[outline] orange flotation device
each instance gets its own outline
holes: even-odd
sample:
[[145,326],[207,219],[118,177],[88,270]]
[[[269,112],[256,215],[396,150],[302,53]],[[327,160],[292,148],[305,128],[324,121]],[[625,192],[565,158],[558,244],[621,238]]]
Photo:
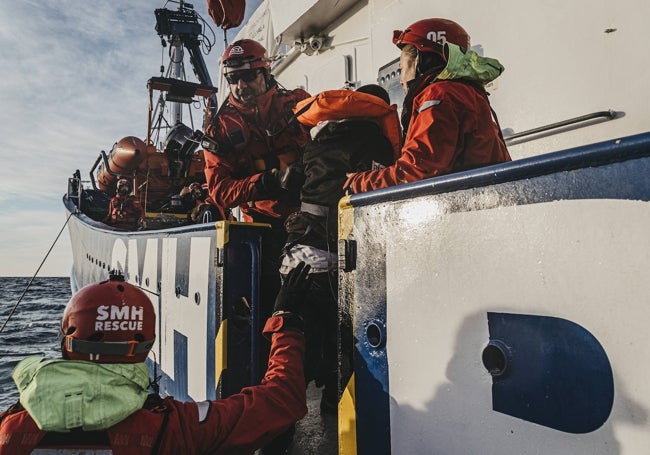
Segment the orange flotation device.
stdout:
[[116,142],[107,157],[107,162],[101,164],[98,170],[97,177],[99,188],[103,191],[112,194],[115,190],[119,176],[131,176],[146,158],[148,150],[146,144],[139,138],[132,136],[127,136]]
[[396,105],[389,105],[378,97],[367,93],[345,90],[327,90],[297,103],[293,110],[299,122],[310,128],[316,126],[319,122],[331,120],[358,119],[372,119],[378,123],[386,137],[392,145],[395,159],[399,156],[401,151],[401,129]]
[[207,9],[215,24],[225,30],[231,28],[238,26],[243,22],[246,4],[244,0],[207,0]]

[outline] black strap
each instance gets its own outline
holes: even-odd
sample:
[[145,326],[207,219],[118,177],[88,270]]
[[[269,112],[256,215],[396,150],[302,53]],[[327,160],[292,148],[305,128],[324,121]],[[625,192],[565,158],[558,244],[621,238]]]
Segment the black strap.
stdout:
[[[95,447],[111,447],[110,439],[106,430],[100,431],[84,431],[80,428],[76,428],[64,433],[56,432],[47,432],[38,445],[53,447],[71,445],[71,444]],[[164,404],[164,400],[158,394],[150,394],[145,401],[143,408],[155,413],[163,413],[163,420],[158,431],[155,443],[150,454],[155,455],[159,453],[162,442],[162,439],[169,421],[169,417],[171,410]],[[11,409],[21,405],[16,404]],[[17,409],[14,412],[23,408]]]
[[149,340],[141,342],[134,341],[122,342],[97,342],[81,340],[75,338],[71,336],[66,336],[64,340],[65,348],[68,352],[74,352],[88,354],[113,355],[122,356],[129,356],[146,353],[151,349],[155,340]]
[[[477,82],[465,79],[444,79],[444,81],[459,82],[472,87],[483,96],[487,103],[494,119],[498,130],[498,135],[507,151],[507,146],[500,125],[496,111],[493,109],[489,100],[489,93],[485,89],[482,84]],[[434,79],[433,83],[443,81],[441,80]]]
[[76,445],[83,446],[88,446],[96,448],[110,448],[111,446],[107,431],[84,431],[80,428],[75,428],[67,432],[47,432],[38,445],[41,447],[52,447]]
[[304,233],[294,240],[286,244],[283,248],[281,252],[281,254],[285,255],[294,247],[298,244],[304,239],[305,239],[312,230],[312,228],[316,225],[316,221],[314,220],[309,223]]
[[267,136],[272,137],[279,135],[298,119],[298,117],[307,111],[316,100],[316,96],[311,102],[307,104],[297,112],[291,116],[291,117],[283,127],[276,131],[272,132],[267,130]]
[[154,446],[153,446],[151,454],[154,455],[159,454],[163,436],[164,435],[168,424],[171,411],[165,404],[163,399],[157,394],[150,394],[144,404],[143,408],[155,413],[163,413],[163,421],[159,429]]

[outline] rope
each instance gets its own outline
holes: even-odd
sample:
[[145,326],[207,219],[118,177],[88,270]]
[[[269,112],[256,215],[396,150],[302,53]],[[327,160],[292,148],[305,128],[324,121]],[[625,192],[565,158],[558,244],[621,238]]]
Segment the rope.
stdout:
[[3,325],[0,329],[0,333],[3,332],[7,324],[15,312],[18,306],[21,302],[26,293],[29,289],[32,283],[36,277],[52,250],[69,221],[74,212],[70,212],[64,224],[41,262],[36,271],[25,288],[21,295],[8,316]]

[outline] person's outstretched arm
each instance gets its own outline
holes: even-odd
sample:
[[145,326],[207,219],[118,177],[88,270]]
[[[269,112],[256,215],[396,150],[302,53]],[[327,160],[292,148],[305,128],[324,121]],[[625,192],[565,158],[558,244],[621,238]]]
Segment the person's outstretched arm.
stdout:
[[299,307],[304,304],[305,293],[309,283],[306,278],[309,267],[301,263],[287,278],[276,300],[275,311],[265,324],[264,334],[271,337],[271,347],[267,371],[260,385],[245,388],[239,393],[220,400],[198,403],[174,403],[178,410],[193,422],[192,414],[198,412],[199,428],[189,428],[184,432],[192,441],[191,445],[197,448],[199,453],[203,450],[208,452],[242,454],[250,453],[266,444],[306,414],[306,387],[303,368],[304,345],[305,341],[302,332],[302,320],[299,314]]

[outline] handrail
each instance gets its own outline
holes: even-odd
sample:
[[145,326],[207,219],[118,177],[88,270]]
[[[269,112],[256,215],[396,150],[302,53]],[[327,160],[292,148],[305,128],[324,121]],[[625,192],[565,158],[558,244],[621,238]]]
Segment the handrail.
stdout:
[[102,156],[101,153],[104,151],[101,151],[95,162],[91,168],[89,172],[91,182],[94,190],[97,190],[97,186],[95,181],[94,174],[93,174],[98,165],[101,160]]
[[504,139],[507,143],[515,139],[563,127],[568,126],[598,118],[606,118],[610,120],[618,118],[621,114],[611,109],[606,111],[600,111],[569,119],[562,121],[539,127],[513,134],[505,137]]
[[93,174],[98,165],[100,161],[103,161],[104,167],[106,171],[111,175],[117,178],[121,178],[122,174],[117,173],[111,170],[108,162],[108,158],[105,151],[101,149],[100,154],[91,168],[90,172],[89,172],[92,185],[94,190],[98,189],[95,181],[94,174]]
[[67,198],[72,199],[76,199],[76,204],[77,210],[82,210],[81,203],[82,200],[81,197],[82,190],[81,185],[81,177],[78,169],[72,177],[68,178]]
[[250,377],[250,385],[257,384],[260,379],[258,346],[259,348],[259,338],[261,309],[259,292],[260,280],[259,270],[260,258],[260,253],[257,244],[251,240],[242,243],[249,246],[251,257],[251,300],[250,304],[251,318],[250,331],[251,341],[250,362],[251,360]]

